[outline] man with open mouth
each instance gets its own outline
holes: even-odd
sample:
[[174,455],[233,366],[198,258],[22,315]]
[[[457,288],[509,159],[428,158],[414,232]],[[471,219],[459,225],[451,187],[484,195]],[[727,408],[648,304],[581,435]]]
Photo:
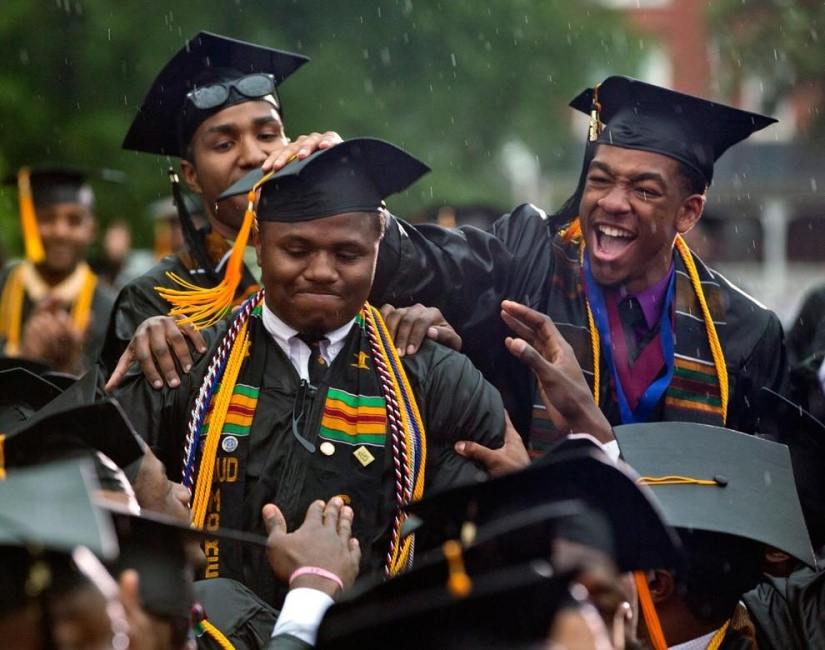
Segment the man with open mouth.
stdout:
[[464,339],[464,351],[501,392],[514,424],[538,454],[567,432],[562,421],[543,406],[533,377],[504,344],[512,328],[561,369],[559,347],[519,320],[518,302],[550,317],[570,346],[591,390],[593,401],[582,404],[584,410],[599,407],[611,424],[669,420],[685,420],[753,432],[757,424],[753,409],[760,386],[782,390],[786,367],[781,325],[775,315],[707,266],[689,249],[681,237],[701,219],[716,160],[731,146],[773,123],[773,119],[616,75],[575,98],[570,106],[592,117],[578,190],[552,218],[533,205],[521,205],[485,232],[467,227],[452,231],[430,225],[414,227],[397,219],[389,223],[381,249],[371,300],[401,305],[408,301],[437,306]]

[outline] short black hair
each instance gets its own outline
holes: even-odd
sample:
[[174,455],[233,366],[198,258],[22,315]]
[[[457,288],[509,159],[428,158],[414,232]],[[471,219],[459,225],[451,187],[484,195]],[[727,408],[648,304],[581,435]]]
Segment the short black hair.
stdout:
[[688,165],[682,162],[678,162],[677,172],[678,178],[687,195],[699,194],[704,195],[707,191],[709,184],[703,175],[699,171]]
[[712,532],[677,528],[688,559],[687,569],[673,572],[678,594],[698,620],[720,627],[733,613],[737,603],[743,594],[753,588],[761,580],[764,545],[755,541],[736,536]]

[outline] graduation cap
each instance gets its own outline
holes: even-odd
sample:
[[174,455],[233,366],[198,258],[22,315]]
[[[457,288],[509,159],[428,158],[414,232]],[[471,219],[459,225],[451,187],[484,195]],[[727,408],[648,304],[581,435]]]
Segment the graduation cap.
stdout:
[[23,470],[10,471],[5,479],[0,482],[0,571],[3,587],[0,591],[0,615],[22,608],[29,598],[37,597],[51,582],[53,561],[70,553],[79,547],[85,547],[102,558],[115,557],[118,548],[111,521],[105,513],[92,502],[90,493],[97,488],[91,463],[77,461],[56,463]]
[[111,170],[94,170],[87,168],[59,163],[46,162],[30,167],[22,167],[15,176],[7,177],[4,181],[5,185],[17,185],[21,224],[27,259],[38,264],[45,258],[37,225],[35,209],[63,203],[78,203],[90,210],[94,210],[94,194],[89,183],[90,178],[123,183],[126,177],[122,172]]
[[271,102],[282,114],[276,87],[310,59],[304,56],[257,45],[202,31],[192,37],[163,68],[155,79],[130,127],[122,145],[124,149],[177,157],[184,156],[192,136],[202,122],[227,107],[247,101],[261,99]]
[[84,546],[102,558],[113,558],[118,550],[111,522],[105,513],[92,502],[90,494],[98,487],[90,462],[65,461],[31,468],[11,470],[0,484],[0,545],[21,547],[34,546],[49,550],[68,552],[79,546]]
[[678,539],[666,526],[656,504],[646,491],[636,485],[636,476],[626,468],[614,465],[595,442],[579,439],[564,442],[525,469],[500,477],[431,494],[406,506],[409,517],[404,533],[416,531],[417,554],[450,539],[460,539],[468,524],[477,528],[477,537],[483,537],[484,529],[515,513],[527,513],[535,507],[566,501],[579,502],[599,515],[594,519],[570,518],[559,531],[567,538],[593,547],[611,556],[621,571],[679,565]]
[[610,145],[662,154],[685,164],[698,172],[709,184],[713,179],[713,164],[728,148],[773,123],[776,119],[674,91],[623,76],[611,76],[594,88],[587,89],[570,102],[571,107],[591,116],[590,140]]
[[371,138],[355,138],[331,148],[319,151],[302,160],[294,160],[280,170],[267,176],[259,169],[250,172],[223,193],[219,199],[250,192],[256,186],[261,189],[256,210],[258,221],[302,222],[349,212],[374,211],[382,207],[384,198],[405,189],[431,169],[425,164],[396,146],[382,140]]
[[622,456],[642,477],[642,482],[650,488],[662,507],[666,520],[671,526],[736,536],[775,547],[812,566],[815,562],[794,482],[789,451],[786,446],[724,428],[685,422],[662,422],[618,426],[614,430]]
[[124,467],[143,456],[143,444],[116,399],[110,398],[100,402],[52,409],[40,410],[16,427],[7,431],[3,447],[5,468],[21,467],[42,462],[44,458],[57,457],[86,452],[100,452],[112,459],[120,467]]
[[441,586],[398,593],[393,598],[373,599],[365,603],[354,599],[338,603],[328,610],[319,629],[316,647],[320,649],[346,649],[356,647],[431,648],[525,648],[544,647],[555,615],[562,605],[575,602],[568,588],[574,574],[570,572],[556,573],[546,561],[537,561],[492,571],[476,579],[474,590],[468,597],[457,599]]
[[[182,322],[192,322],[198,327],[208,327],[228,312],[241,276],[244,249],[255,217],[260,221],[279,221],[302,222],[350,212],[365,211],[373,212],[382,207],[384,198],[405,189],[429,170],[426,165],[403,150],[387,142],[371,138],[357,138],[315,153],[302,160],[294,160],[278,171],[265,174],[259,169],[250,172],[223,193],[218,200],[241,194],[249,194],[249,204],[221,283],[215,288],[158,289],[159,295],[174,306],[168,315],[183,316]],[[260,193],[256,216],[254,191],[259,188]]]
[[120,548],[119,557],[110,565],[118,573],[127,569],[138,570],[141,605],[147,611],[157,616],[166,617],[170,616],[189,620],[192,602],[192,566],[186,547],[187,543],[215,539],[265,547],[268,539],[258,535],[224,529],[217,531],[196,530],[178,519],[144,510],[135,511],[118,503],[108,502],[101,504],[112,517]]

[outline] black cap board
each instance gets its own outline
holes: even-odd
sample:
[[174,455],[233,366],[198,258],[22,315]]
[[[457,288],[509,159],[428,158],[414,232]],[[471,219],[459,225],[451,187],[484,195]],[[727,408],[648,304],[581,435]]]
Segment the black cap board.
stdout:
[[64,456],[71,452],[100,451],[122,468],[143,456],[143,444],[117,400],[110,398],[100,402],[59,409],[48,409],[39,411],[13,429],[8,431],[4,446],[5,467],[21,467],[42,462],[43,458]]
[[[679,565],[680,560],[677,537],[665,524],[657,506],[647,490],[636,485],[636,477],[630,470],[614,465],[595,442],[579,439],[563,442],[546,455],[523,470],[500,477],[431,494],[406,507],[414,523],[406,527],[405,532],[413,532],[417,523],[416,552],[422,551],[419,540],[434,545],[449,539],[460,539],[461,531],[467,521],[474,523],[479,530],[502,518],[546,503],[574,500],[601,514],[607,526],[581,526],[577,541],[594,547],[612,556],[620,570],[625,571]],[[575,529],[568,526],[564,532],[575,535]]]
[[149,612],[159,616],[174,616],[188,618],[191,613],[192,593],[191,584],[193,567],[188,564],[188,556],[185,546],[186,542],[207,539],[229,540],[251,545],[265,547],[267,541],[265,537],[226,529],[210,532],[193,529],[185,522],[166,516],[144,510],[134,511],[120,504],[107,502],[101,504],[112,516],[120,548],[120,556],[111,566],[118,572],[128,569],[136,569],[140,576],[139,588],[142,606]]
[[[99,180],[120,183],[124,183],[127,177],[123,172],[109,169],[98,169],[54,162],[43,162],[29,167],[32,197],[36,208],[63,203],[78,203],[90,209],[94,209],[94,194],[88,181]],[[17,185],[17,175],[4,178],[5,185]]]
[[[304,56],[274,49],[202,31],[196,34],[173,56],[156,77],[131,125],[122,145],[124,149],[177,157],[183,156],[194,132],[201,123],[224,108],[250,100],[235,89],[231,89],[225,102],[208,109],[199,109],[187,99],[187,93],[212,84],[227,84],[253,73],[271,74],[276,87],[310,59]],[[282,113],[276,89],[268,100]]]
[[90,495],[97,487],[93,469],[90,462],[65,461],[31,468],[8,471],[6,478],[0,482],[0,546],[37,546],[47,550],[70,552],[78,546],[84,546],[102,558],[113,558],[117,552],[117,544],[111,521],[104,511],[93,503]]
[[570,107],[589,115],[595,110],[603,127],[598,139],[599,143],[657,153],[676,159],[697,171],[709,184],[712,180],[714,163],[727,149],[756,132],[776,122],[774,118],[738,109],[622,76],[611,76],[595,88],[587,89],[571,101]]
[[398,594],[394,597],[365,603],[354,600],[336,604],[327,613],[320,625],[316,647],[331,650],[357,647],[432,648],[526,648],[543,647],[556,613],[563,604],[575,602],[567,588],[574,574],[566,572],[558,575],[546,561],[536,561],[522,565],[491,571],[475,579],[473,592],[465,598],[455,598],[442,585]]
[[[302,160],[294,160],[262,182],[256,213],[259,221],[301,222],[327,217],[342,213],[362,211],[375,211],[382,207],[384,198],[405,189],[429,171],[429,167],[411,155],[390,143],[375,138],[356,138],[313,154]],[[247,174],[223,193],[221,199],[249,192],[265,175],[258,169]]]
[[675,527],[733,535],[773,546],[812,566],[815,560],[796,490],[789,451],[786,446],[724,428],[685,422],[661,422],[618,426],[614,430],[622,456],[642,477],[661,505],[667,522]]

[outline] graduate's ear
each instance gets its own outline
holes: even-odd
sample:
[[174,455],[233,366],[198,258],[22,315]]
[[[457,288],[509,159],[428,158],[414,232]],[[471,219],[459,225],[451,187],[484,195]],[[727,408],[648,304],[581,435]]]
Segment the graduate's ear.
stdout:
[[191,191],[201,196],[203,193],[195,166],[189,161],[185,159],[181,159],[180,163],[181,173],[186,183]]
[[657,569],[652,571],[648,572],[648,583],[651,596],[654,604],[658,604],[667,600],[675,593],[675,580],[672,574],[665,570]]
[[705,195],[697,194],[692,194],[684,198],[676,216],[675,225],[676,231],[680,234],[685,234],[694,227],[701,217],[703,212],[706,200]]

